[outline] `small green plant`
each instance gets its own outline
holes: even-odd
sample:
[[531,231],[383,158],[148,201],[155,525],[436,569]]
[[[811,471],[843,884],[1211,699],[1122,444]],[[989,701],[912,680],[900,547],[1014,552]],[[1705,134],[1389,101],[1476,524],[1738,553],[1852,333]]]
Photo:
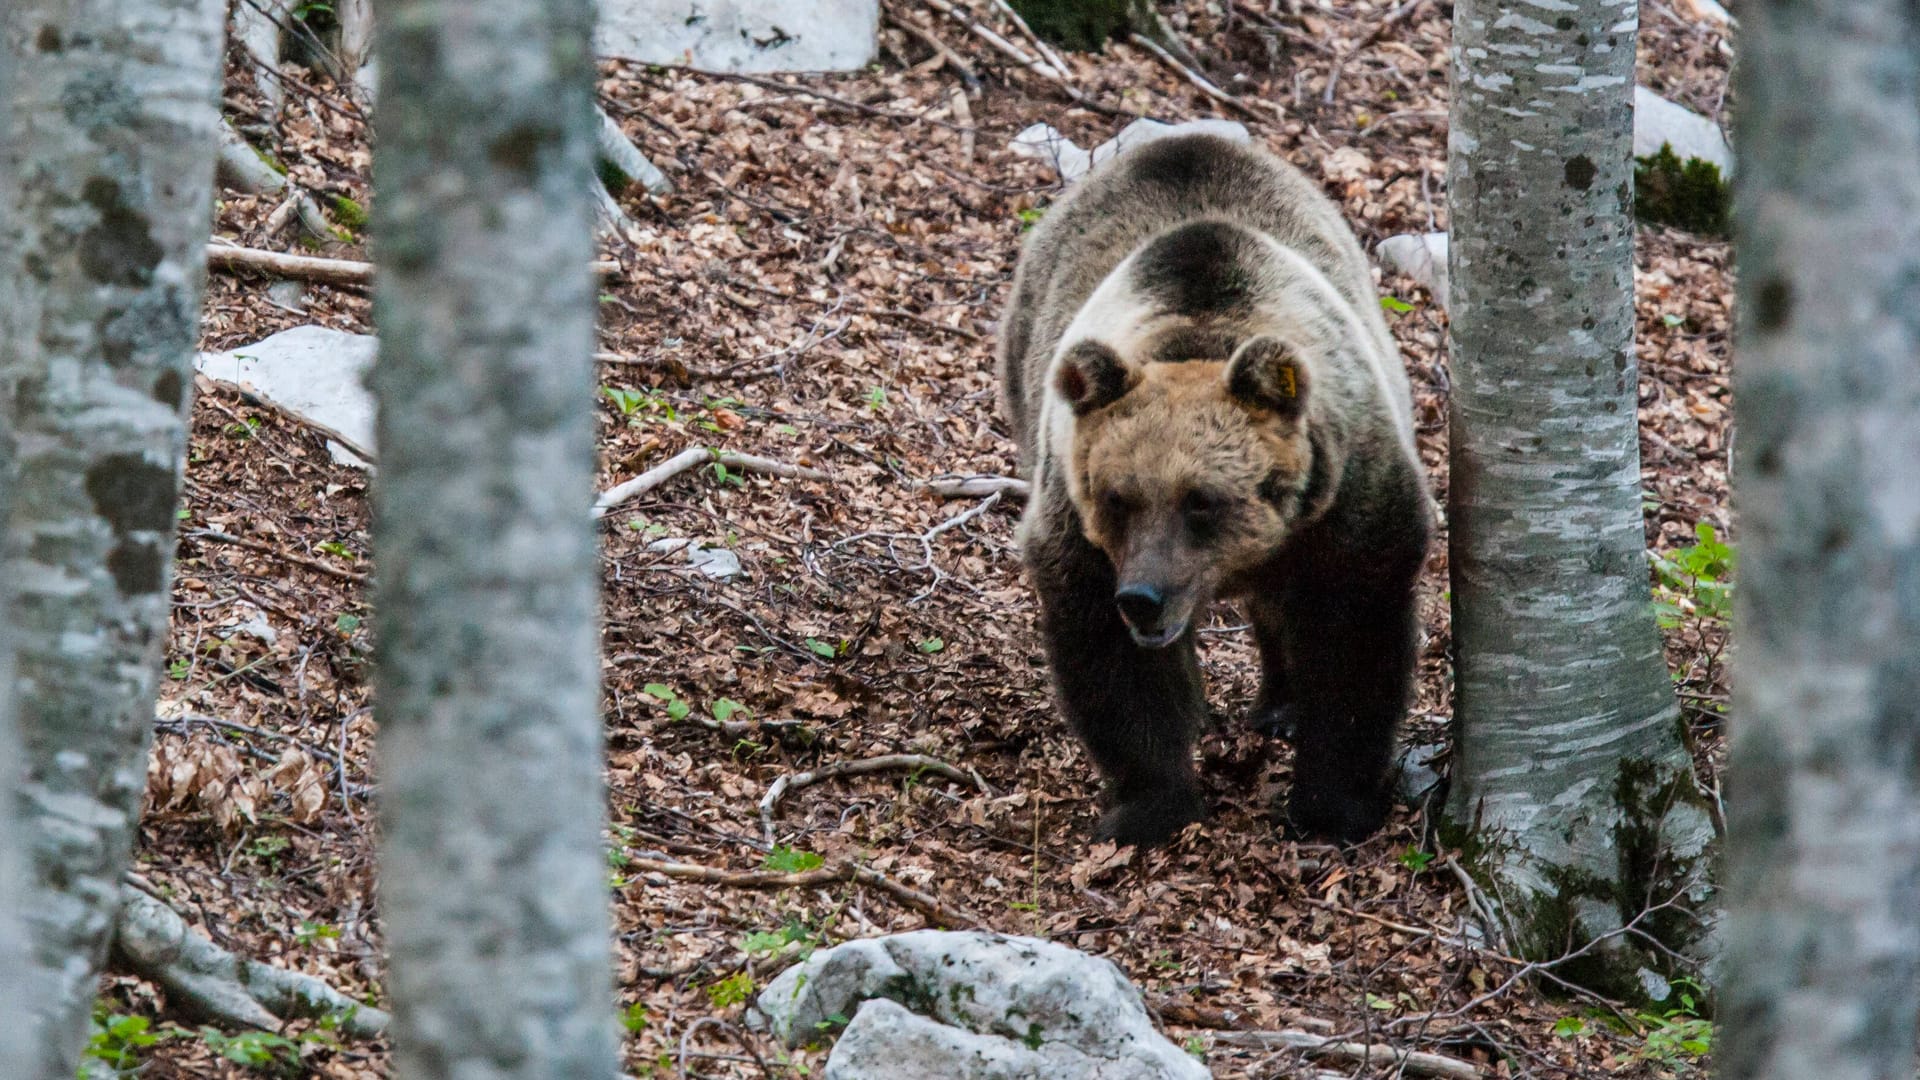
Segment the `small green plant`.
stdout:
[[1555,1037],[1568,1038],[1580,1036],[1587,1033],[1589,1025],[1585,1017],[1574,1015],[1559,1018],[1553,1026],[1552,1032]]
[[643,688],[644,693],[664,703],[669,719],[676,721],[686,718],[691,713],[691,706],[685,701],[680,699],[674,690],[664,684],[658,683],[648,683]]
[[278,835],[265,835],[257,838],[245,848],[246,854],[266,862],[271,863],[283,856],[291,847],[291,842],[288,838]]
[[751,996],[755,988],[753,977],[743,970],[707,986],[705,990],[713,1007],[720,1009],[744,1002]]
[[938,653],[945,649],[946,644],[941,637],[935,636],[922,640],[916,646],[922,653],[930,655]]
[[1724,621],[1730,616],[1736,553],[1733,547],[1721,541],[1710,524],[1700,521],[1695,529],[1698,542],[1668,555],[1650,552],[1655,580],[1654,598],[1657,619],[1663,628],[1672,629],[1684,624],[1690,617],[1712,622]]
[[325,923],[309,921],[301,921],[295,933],[296,943],[304,947],[310,947],[322,940],[338,940],[342,934],[338,928]]
[[161,1036],[150,1031],[150,1022],[146,1017],[110,1013],[105,1002],[96,1004],[91,1027],[91,1034],[85,1052],[87,1058],[111,1069],[117,1074],[135,1069],[141,1064],[143,1052],[160,1041]]
[[814,654],[827,659],[834,659],[842,655],[844,646],[837,646],[831,643],[812,637],[808,637],[803,641],[806,648]]
[[1391,296],[1382,296],[1379,300],[1380,306],[1386,311],[1396,316],[1403,315],[1413,311],[1415,305]]
[[1688,978],[1673,979],[1674,996],[1672,1006],[1660,1012],[1640,1011],[1634,1017],[1640,1027],[1642,1043],[1633,1053],[1632,1060],[1653,1062],[1677,1074],[1691,1073],[1712,1050],[1713,1023],[1699,1015],[1698,984]]
[[354,553],[341,542],[333,540],[321,541],[315,545],[315,550],[352,562],[356,559]]
[[732,485],[736,487],[745,487],[746,482],[744,476],[736,472],[731,471],[724,463],[716,460],[711,466],[717,481],[723,485]]
[[815,932],[798,918],[791,918],[777,931],[757,931],[747,934],[740,943],[741,950],[756,957],[769,956],[781,953],[796,943],[801,947],[795,951],[796,958],[803,960],[810,954],[819,940]]
[[785,873],[800,873],[820,867],[824,862],[823,857],[817,854],[779,845],[775,845],[762,862],[765,869]]
[[602,388],[602,393],[620,412],[622,416],[632,417],[647,403],[647,395],[638,391],[607,386]]
[[255,417],[246,417],[238,422],[227,425],[223,430],[224,433],[237,439],[246,440],[256,435],[262,423]]
[[1042,208],[1027,208],[1016,212],[1016,218],[1021,224],[1021,232],[1028,232],[1043,219],[1046,211]]
[[292,1076],[298,1073],[300,1059],[300,1043],[281,1035],[263,1031],[243,1031],[230,1036],[212,1027],[201,1027],[197,1035],[209,1049],[230,1061],[270,1075]]
[[168,673],[170,678],[175,681],[184,681],[189,677],[192,666],[191,661],[181,656],[169,662],[168,667]]
[[884,410],[888,403],[888,394],[884,387],[876,385],[869,388],[865,399],[868,407],[871,411],[880,412]]
[[349,613],[342,613],[337,616],[334,626],[335,631],[343,635],[349,635],[358,630],[362,622],[359,616]]
[[722,698],[713,702],[710,707],[713,718],[720,723],[725,723],[734,715],[744,713],[750,715],[753,710],[730,698]]
[[1433,860],[1433,854],[1410,846],[1398,856],[1398,862],[1416,875],[1425,872]]
[[650,1022],[647,1008],[645,1004],[640,1002],[635,1002],[627,1007],[622,1014],[622,1025],[628,1033],[637,1035],[646,1030]]
[[1183,1050],[1194,1058],[1203,1063],[1207,1060],[1207,1046],[1205,1040],[1200,1035],[1189,1035],[1183,1044]]
[[1663,145],[1655,155],[1636,158],[1634,201],[1635,218],[1642,222],[1662,224],[1703,235],[1724,236],[1729,233],[1732,203],[1731,187],[1717,166],[1700,158],[1679,159],[1670,145]]

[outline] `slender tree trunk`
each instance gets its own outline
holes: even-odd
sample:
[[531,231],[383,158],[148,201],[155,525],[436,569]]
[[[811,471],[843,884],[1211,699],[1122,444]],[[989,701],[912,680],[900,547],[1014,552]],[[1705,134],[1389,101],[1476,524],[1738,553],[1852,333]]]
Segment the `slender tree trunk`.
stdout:
[[1741,9],[1740,168],[1736,210],[1739,277],[1735,490],[1742,530],[1728,811],[1726,951],[1716,1058],[1731,1079],[1911,1080],[1920,999],[1920,12],[1896,0],[1764,0]]
[[587,268],[592,252],[593,74],[588,0],[494,0],[463,7],[427,0],[390,0],[376,9],[382,37],[376,170],[377,318],[383,340],[375,374],[381,464],[376,505],[383,824],[382,883],[395,1017],[396,1076],[599,1079],[616,1071],[602,823],[604,816],[596,625],[597,557],[587,510],[593,500],[592,358],[595,287]]
[[31,1004],[45,1063],[27,1075],[73,1076],[109,938],[142,796],[159,661],[167,624],[174,527],[211,204],[222,15],[221,0],[5,0],[0,18],[0,278],[11,279],[0,312],[0,402],[12,413],[17,473],[0,553],[18,665],[13,687],[27,770],[20,806],[32,850],[28,908],[34,944]]
[[1571,0],[1548,9],[1505,0],[1460,0],[1455,9],[1449,182],[1452,390],[1450,518],[1457,745],[1448,815],[1515,948],[1548,959],[1606,937],[1570,967],[1574,976],[1623,994],[1660,983],[1633,978],[1644,964],[1657,972],[1669,966],[1642,944],[1641,930],[1683,949],[1698,928],[1687,909],[1705,897],[1704,861],[1714,830],[1694,784],[1652,610],[1642,521],[1633,342],[1632,89],[1637,18],[1634,0]]
[[[24,771],[14,709],[14,670],[10,615],[4,596],[0,593],[0,1002],[30,1001],[31,948],[25,921],[28,847],[19,826],[18,798]],[[31,1078],[41,1058],[33,1025],[22,1023],[0,1024],[0,1076]],[[0,535],[4,535],[9,494],[12,489],[10,420],[6,409],[0,409]],[[7,59],[0,53],[0,102],[5,100]],[[0,303],[7,301],[10,285],[0,279]]]

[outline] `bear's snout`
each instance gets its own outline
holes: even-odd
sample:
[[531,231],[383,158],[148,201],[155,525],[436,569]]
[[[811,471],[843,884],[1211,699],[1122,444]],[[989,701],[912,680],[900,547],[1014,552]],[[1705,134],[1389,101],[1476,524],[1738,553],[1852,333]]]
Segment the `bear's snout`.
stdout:
[[1148,648],[1162,648],[1179,638],[1186,628],[1186,618],[1169,618],[1169,600],[1166,590],[1152,583],[1125,583],[1115,593],[1115,603],[1136,644]]

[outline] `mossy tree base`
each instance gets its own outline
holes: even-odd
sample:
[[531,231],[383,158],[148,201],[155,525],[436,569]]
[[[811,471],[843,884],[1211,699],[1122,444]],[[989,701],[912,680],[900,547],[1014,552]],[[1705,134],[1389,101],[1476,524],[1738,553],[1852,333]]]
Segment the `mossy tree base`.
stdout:
[[1038,35],[1050,42],[1075,51],[1097,52],[1108,40],[1121,40],[1136,32],[1158,40],[1161,35],[1157,14],[1149,0],[1010,0],[1012,6]]
[[1628,760],[1620,765],[1611,788],[1593,784],[1582,799],[1556,801],[1510,821],[1448,822],[1441,838],[1462,848],[1461,863],[1483,891],[1505,945],[1530,962],[1552,963],[1555,977],[1616,1000],[1642,1004],[1665,1000],[1674,979],[1703,979],[1711,954],[1716,827],[1687,759],[1664,761]]

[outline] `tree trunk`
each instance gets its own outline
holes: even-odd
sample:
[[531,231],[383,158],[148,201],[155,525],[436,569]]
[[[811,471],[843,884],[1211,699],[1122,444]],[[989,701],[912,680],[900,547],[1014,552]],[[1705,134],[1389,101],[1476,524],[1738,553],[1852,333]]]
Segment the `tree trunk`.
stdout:
[[1514,947],[1533,958],[1551,959],[1605,938],[1560,972],[1617,994],[1661,993],[1666,954],[1645,947],[1642,931],[1683,952],[1699,930],[1690,910],[1706,897],[1706,857],[1714,830],[1693,779],[1652,609],[1642,520],[1633,342],[1632,93],[1637,16],[1632,0],[1572,0],[1553,11],[1495,0],[1460,0],[1455,12],[1449,182],[1452,391],[1449,525],[1456,680],[1455,757],[1448,816]]
[[[28,847],[19,828],[18,798],[24,771],[14,711],[13,650],[5,595],[0,595],[0,1002],[28,1001],[33,988],[29,980],[31,950],[25,922]],[[28,1023],[0,1023],[0,1076],[30,1078],[41,1057],[36,1041],[37,1031]],[[7,411],[0,408],[0,535],[4,535],[11,481],[11,439]],[[5,100],[7,59],[0,58],[0,100]],[[0,304],[7,299],[8,283],[0,280]]]
[[73,1076],[112,926],[141,800],[161,649],[166,635],[176,502],[184,457],[187,407],[210,220],[222,17],[221,0],[8,0],[0,10],[0,278],[8,281],[0,309],[0,403],[12,413],[17,472],[0,548],[18,664],[13,686],[27,769],[19,807],[33,851],[27,906],[34,949],[30,1001],[44,1062],[26,1075]]
[[1739,287],[1736,496],[1742,528],[1728,813],[1726,950],[1716,1055],[1726,1078],[1911,1080],[1920,999],[1920,600],[1920,203],[1920,14],[1896,0],[1762,0],[1741,9],[1740,152],[1736,210]]
[[374,378],[381,459],[375,514],[380,624],[377,687],[381,710],[382,880],[398,1077],[611,1077],[616,1069],[602,823],[604,816],[596,625],[597,558],[592,528],[594,281],[586,269],[592,254],[593,74],[588,0],[500,0],[462,9],[427,0],[391,0],[376,9],[382,38],[376,159],[376,318],[383,339]]

